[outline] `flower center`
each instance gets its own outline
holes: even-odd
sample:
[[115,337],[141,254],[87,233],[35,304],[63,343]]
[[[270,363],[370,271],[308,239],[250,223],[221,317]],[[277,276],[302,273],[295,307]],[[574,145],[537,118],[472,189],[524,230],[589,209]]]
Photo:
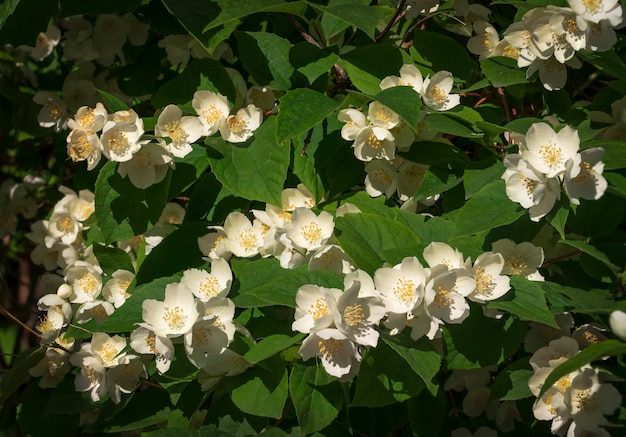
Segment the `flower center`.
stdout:
[[319,245],[322,240],[322,231],[319,225],[314,222],[312,222],[307,225],[302,226],[301,230],[301,234],[306,241],[311,245]]
[[91,154],[93,146],[91,142],[88,140],[86,135],[83,133],[78,135],[78,138],[74,138],[72,142],[68,146],[68,154],[73,161],[77,162],[85,159]]
[[95,277],[90,273],[86,273],[79,279],[78,284],[82,291],[90,296],[94,295],[97,289],[97,282]]
[[415,295],[415,285],[413,281],[404,277],[397,280],[394,288],[393,289],[394,296],[401,301],[406,305],[411,304]]
[[194,328],[192,335],[192,341],[194,345],[207,346],[209,338],[212,334],[211,329],[210,331],[209,326],[205,325],[201,325]]
[[237,116],[230,116],[227,121],[230,131],[236,133],[236,134],[240,134],[246,131],[247,129],[247,122],[243,119]]
[[124,152],[126,149],[128,144],[128,140],[125,134],[117,130],[107,138],[106,142],[109,149],[114,152]]
[[251,228],[246,228],[237,235],[237,240],[242,247],[247,250],[252,250],[258,247],[257,238],[254,232]]
[[331,358],[336,355],[337,351],[341,349],[341,341],[333,338],[330,338],[326,340],[320,340],[318,343],[319,353],[327,359]]
[[382,148],[383,142],[383,140],[378,139],[374,133],[371,133],[367,139],[366,142],[369,147],[373,149],[378,149]]
[[600,12],[602,4],[602,0],[581,0],[582,3],[585,8],[586,12],[594,14]]
[[383,185],[390,185],[392,181],[392,179],[388,172],[383,169],[384,168],[380,168],[378,169],[372,173],[373,178]]
[[446,103],[448,94],[436,84],[435,84],[430,87],[429,88],[428,95],[431,99],[440,104]]
[[216,105],[210,105],[208,108],[202,111],[202,115],[204,118],[207,124],[211,125],[222,118],[223,117],[223,113],[214,106]]
[[94,124],[95,120],[95,113],[93,109],[92,108],[88,108],[79,116],[78,121],[81,126],[84,127],[92,126]]
[[147,168],[153,165],[150,153],[145,150],[141,150],[134,154],[132,161],[133,163],[133,167],[137,170],[142,170]]
[[445,289],[438,285],[436,294],[433,300],[434,305],[440,308],[448,308],[452,301],[451,296],[451,290]]
[[317,298],[315,303],[310,306],[308,313],[311,314],[314,320],[317,320],[322,317],[330,314],[330,310],[327,304],[325,299],[321,298]]
[[102,361],[105,367],[109,367],[113,365],[115,357],[118,355],[118,351],[116,347],[110,344],[104,344],[99,352]]
[[65,234],[69,233],[73,228],[73,223],[72,219],[68,216],[66,216],[58,220],[56,224],[57,228]]
[[57,120],[61,116],[61,112],[60,108],[56,104],[52,102],[48,102],[46,105],[46,109],[48,113],[53,120]]
[[199,287],[200,293],[204,295],[206,299],[216,296],[219,292],[220,287],[219,282],[217,278],[213,276],[209,276],[205,281],[201,282]]
[[493,278],[491,274],[485,274],[485,268],[482,266],[478,266],[475,271],[475,276],[476,286],[475,293],[487,296],[489,296],[492,292],[495,284],[492,281]]
[[526,259],[517,254],[514,254],[506,259],[504,267],[513,275],[521,275],[528,267]]
[[352,327],[354,327],[364,322],[366,318],[361,305],[359,303],[354,305],[348,305],[345,309],[343,315],[343,319],[345,323]]
[[165,124],[164,128],[168,135],[172,139],[172,143],[177,147],[183,144],[187,143],[188,134],[186,132],[182,127],[179,120],[176,120],[169,123]]
[[176,306],[172,308],[165,305],[163,318],[167,325],[172,329],[178,331],[183,328],[188,317],[184,313],[181,307]]

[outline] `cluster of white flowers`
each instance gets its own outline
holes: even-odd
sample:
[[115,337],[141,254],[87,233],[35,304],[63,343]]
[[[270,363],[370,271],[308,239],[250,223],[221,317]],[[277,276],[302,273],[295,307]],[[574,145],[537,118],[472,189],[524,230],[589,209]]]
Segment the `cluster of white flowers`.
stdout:
[[[562,377],[536,400],[533,409],[535,417],[540,420],[552,421],[551,430],[553,434],[571,436],[590,435],[609,436],[608,432],[602,427],[611,425],[605,416],[610,415],[621,405],[622,398],[617,389],[607,382],[613,379],[611,375],[589,365],[587,365],[575,371]],[[579,353],[579,342],[569,336],[562,336],[536,351],[529,361],[535,373],[528,382],[529,388],[534,395],[538,396],[549,374],[558,366]]]
[[209,259],[223,258],[228,259],[233,255],[238,257],[247,258],[259,255],[266,257],[273,256],[280,260],[281,267],[290,269],[306,263],[311,270],[325,270],[340,273],[347,273],[354,270],[352,262],[334,240],[334,219],[330,213],[323,211],[317,215],[311,210],[315,205],[314,196],[301,184],[296,188],[288,188],[283,191],[281,197],[281,208],[268,204],[264,210],[251,210],[255,218],[251,220],[240,212],[233,212],[228,215],[223,226],[210,226],[212,232],[198,239],[199,249]]
[[12,235],[16,230],[18,222],[18,215],[22,216],[26,219],[31,219],[36,215],[38,207],[33,195],[34,190],[44,182],[36,177],[28,176],[21,183],[8,179],[4,181],[0,184],[0,239],[6,235]]
[[490,420],[495,421],[496,428],[505,433],[513,430],[516,422],[521,422],[521,417],[514,401],[510,400],[500,402],[498,399],[490,400],[491,390],[490,386],[492,379],[490,372],[497,371],[497,366],[493,365],[485,368],[479,368],[467,370],[453,370],[450,376],[446,381],[444,385],[444,390],[467,391],[462,402],[462,408],[463,414],[469,417],[477,417],[483,414]]
[[352,379],[358,372],[362,356],[362,348],[375,347],[378,341],[379,333],[374,327],[384,315],[385,308],[379,294],[374,288],[373,280],[365,272],[360,270],[344,276],[345,291],[333,288],[326,288],[313,285],[307,285],[300,287],[296,295],[296,311],[292,329],[309,335],[303,341],[299,351],[305,361],[313,357],[320,357],[323,366],[328,373],[342,380]]
[[[418,190],[428,166],[412,162],[396,155],[396,150],[407,152],[416,140],[433,140],[438,133],[429,131],[424,121],[427,111],[422,111],[417,133],[395,112],[375,100],[369,104],[367,115],[357,109],[349,108],[341,110],[338,115],[339,120],[346,123],[342,128],[341,133],[342,138],[348,141],[353,141],[354,154],[360,160],[366,162],[365,169],[367,174],[365,181],[366,191],[373,197],[383,195],[390,197],[397,193],[400,200],[405,202],[413,198]],[[382,80],[380,86],[382,90],[397,86],[409,86],[420,95],[427,109],[435,111],[445,111],[460,104],[460,95],[450,93],[454,82],[452,74],[446,71],[437,72],[432,78],[424,78],[415,65],[405,64],[400,71],[400,76],[388,76]],[[424,203],[433,204],[433,200],[429,199]]]
[[506,169],[502,177],[506,183],[506,193],[509,198],[529,210],[531,220],[538,221],[550,212],[561,195],[561,184],[573,204],[580,204],[579,198],[594,200],[601,198],[608,185],[606,180],[602,175],[604,164],[601,160],[604,152],[604,148],[598,147],[589,148],[579,152],[580,139],[576,130],[568,126],[563,127],[557,134],[549,124],[541,122],[533,124],[524,136],[511,135],[512,140],[519,145],[519,153],[506,155],[504,162]]
[[486,21],[475,21],[472,26],[476,35],[468,40],[467,47],[471,52],[479,55],[481,60],[493,56],[506,56],[516,59],[520,68],[528,67],[527,78],[539,71],[539,78],[547,90],[562,89],[565,85],[567,76],[566,65],[580,69],[581,61],[575,56],[579,50],[606,51],[611,49],[617,41],[615,28],[621,26],[623,20],[621,3],[617,0],[599,0],[595,1],[575,0],[568,0],[569,8],[552,6],[533,8],[524,15],[521,21],[512,24],[505,30],[501,41],[496,28]]
[[143,301],[142,321],[138,328],[131,333],[131,347],[140,354],[154,355],[157,370],[162,373],[168,372],[175,355],[173,340],[182,339],[188,360],[196,367],[203,370],[208,376],[217,377],[242,373],[251,365],[243,357],[228,349],[237,329],[234,322],[235,305],[227,296],[230,290],[233,276],[228,261],[221,259],[215,259],[211,261],[210,273],[203,269],[189,269],[184,271],[180,282],[168,284],[165,289],[165,300],[147,299]]

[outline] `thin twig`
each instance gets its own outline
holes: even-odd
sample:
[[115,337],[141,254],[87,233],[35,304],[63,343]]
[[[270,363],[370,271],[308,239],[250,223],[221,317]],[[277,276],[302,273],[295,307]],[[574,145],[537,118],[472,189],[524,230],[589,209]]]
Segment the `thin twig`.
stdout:
[[500,86],[498,89],[498,94],[500,95],[504,109],[505,114],[507,122],[508,124],[511,120],[509,107],[504,93],[504,89]]
[[300,33],[305,40],[319,48],[321,48],[321,46],[313,36],[307,32],[292,14],[286,14],[286,15],[289,20]]
[[42,336],[16,317],[12,314],[0,304],[0,313],[4,314],[5,316],[14,322],[33,335],[39,338],[43,337]]
[[302,156],[304,156],[307,150],[309,144],[311,140],[313,132],[313,128],[311,128],[308,132],[306,137],[304,141],[302,150],[300,154]]
[[384,29],[375,39],[375,43],[379,43],[385,36],[394,25],[402,18],[400,16],[402,13],[403,17],[406,13],[404,6],[407,0],[401,0],[392,18]]
[[580,250],[574,250],[576,251],[569,252],[565,254],[552,258],[544,262],[542,266],[546,266],[546,265],[554,263],[561,260],[566,259],[579,254],[583,252]]

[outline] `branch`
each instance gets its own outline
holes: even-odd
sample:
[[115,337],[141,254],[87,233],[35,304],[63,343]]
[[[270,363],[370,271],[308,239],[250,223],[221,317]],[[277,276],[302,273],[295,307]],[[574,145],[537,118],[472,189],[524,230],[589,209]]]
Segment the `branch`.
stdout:
[[286,15],[289,20],[300,33],[305,40],[310,43],[319,48],[322,48],[320,44],[316,41],[314,37],[305,30],[302,26],[292,14],[286,14]]
[[404,10],[404,6],[407,0],[402,0],[398,5],[396,10],[393,16],[387,25],[381,33],[375,38],[375,43],[379,43],[385,36],[394,25],[406,14],[406,10]]

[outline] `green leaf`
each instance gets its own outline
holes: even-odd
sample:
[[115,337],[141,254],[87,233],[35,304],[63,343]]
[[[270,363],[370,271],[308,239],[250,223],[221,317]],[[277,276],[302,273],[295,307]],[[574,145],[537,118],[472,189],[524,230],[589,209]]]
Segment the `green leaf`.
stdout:
[[122,13],[135,10],[141,5],[142,1],[140,0],[109,0],[105,2],[97,0],[60,0],[60,8],[59,17],[66,17],[83,14],[93,16],[104,14]]
[[256,363],[267,359],[295,344],[302,340],[304,338],[304,334],[298,334],[292,337],[287,335],[279,334],[271,335],[263,339],[257,343],[245,354],[244,358],[251,363]]
[[101,90],[97,90],[98,94],[99,93],[108,112],[111,113],[119,111],[128,110],[129,106],[117,97],[105,91]]
[[431,64],[433,71],[445,70],[451,72],[456,78],[468,78],[477,67],[476,61],[470,57],[469,53],[464,44],[461,44],[452,37],[442,33],[421,30],[415,32],[415,36],[413,40],[413,46],[419,53],[424,58]]
[[204,26],[209,22],[216,18],[220,12],[220,7],[211,1],[199,0],[161,0],[167,9],[193,37],[206,47],[209,45],[208,36],[204,34]]
[[416,341],[413,340],[405,334],[399,334],[394,336],[390,336],[383,334],[381,338],[392,350],[408,363],[412,371],[418,375],[425,383],[429,391],[433,394],[437,393],[438,387],[431,382],[440,369],[442,357],[435,349],[432,341],[422,338]]
[[270,417],[278,419],[282,416],[283,410],[288,394],[288,373],[283,361],[279,358],[275,356],[265,367],[256,366],[239,376],[239,385],[232,390],[230,394],[233,402],[240,410],[248,414],[265,417]]
[[407,407],[411,428],[415,437],[428,437],[441,435],[442,427],[448,417],[447,393],[441,388],[437,392],[436,397],[427,391],[422,391],[415,397],[408,400]]
[[291,369],[290,378],[290,392],[300,427],[307,434],[322,430],[336,418],[344,401],[341,387],[337,379],[324,371],[322,366],[315,364],[309,366],[296,362]]
[[586,149],[592,147],[601,147],[604,149],[604,153],[602,161],[605,163],[605,170],[613,170],[626,168],[626,142],[622,141],[600,140],[590,140],[592,141],[587,141],[581,144],[581,149]]
[[0,29],[3,27],[7,20],[12,15],[19,4],[21,0],[5,0],[0,7]]
[[289,61],[289,53],[291,49],[291,43],[287,40],[271,33],[263,32],[235,32],[239,51],[239,57],[246,71],[262,86],[268,86],[276,90],[286,91],[291,87],[291,83],[290,79],[294,71],[294,68]]
[[569,374],[594,361],[604,357],[619,356],[626,353],[626,343],[617,340],[609,339],[591,345],[584,349],[576,355],[570,358],[556,368],[549,374],[544,383],[538,396],[540,397],[555,383],[562,377]]
[[428,165],[433,168],[448,170],[465,167],[470,162],[468,157],[463,151],[451,144],[444,142],[437,142],[419,141],[414,144],[408,152],[401,152],[398,154],[409,160],[418,163]]
[[149,254],[143,262],[136,275],[136,280],[138,285],[146,283],[158,278],[172,275],[186,269],[201,266],[204,262],[202,259],[203,255],[200,251],[198,246],[197,239],[202,236],[208,233],[206,222],[192,222],[184,224],[163,239]]
[[481,70],[494,87],[505,87],[517,84],[527,83],[525,71],[518,68],[516,60],[506,57],[494,57],[486,59],[481,62]]
[[[497,160],[491,160],[483,161],[470,163],[465,169],[463,176],[463,181],[466,200],[470,198],[487,184],[493,181],[500,179],[503,173],[502,163]],[[464,153],[463,156],[467,157]]]
[[20,1],[11,0],[3,2],[0,6],[0,40],[5,44],[10,44],[16,48],[20,45],[35,46],[39,32],[45,32],[49,21],[52,17],[56,15],[58,8],[58,2],[54,0],[22,0]]
[[356,389],[350,407],[377,407],[393,404],[404,401],[420,393],[424,388],[423,382],[415,376],[407,362],[400,359],[386,343],[382,342],[375,348],[370,348],[363,358],[356,383]]
[[593,200],[588,200],[582,199],[580,205],[572,207],[572,211],[569,215],[569,219],[568,224],[572,232],[584,236],[595,238],[602,238],[607,236],[623,223],[624,216],[626,209],[626,200],[612,194],[607,193],[599,199]]
[[539,283],[543,289],[554,311],[562,312],[569,311],[586,314],[608,314],[617,308],[626,311],[626,304],[622,302],[616,302],[611,292],[607,290],[599,289],[592,289],[584,290],[576,288],[563,286],[552,282],[547,281]]
[[46,352],[46,348],[39,347],[22,353],[15,361],[15,362],[11,369],[4,373],[0,379],[0,403],[4,404],[8,397],[13,393],[24,383],[26,379],[30,377],[29,370],[41,361],[44,357]]
[[341,56],[342,60],[342,64],[354,86],[359,90],[369,95],[375,95],[380,92],[380,81],[387,76],[394,75],[398,75],[399,71],[403,64],[403,60],[399,50],[394,46],[383,44],[377,44],[368,46],[361,46]]
[[414,91],[411,87],[405,86],[398,86],[389,88],[378,93],[373,98],[395,112],[417,133],[420,120],[420,115],[421,99],[419,94]]
[[142,190],[135,187],[128,178],[122,178],[117,172],[117,162],[109,161],[101,169],[96,182],[95,193],[95,215],[98,225],[107,244],[128,239],[147,231],[149,223],[156,223],[168,199],[167,197],[171,176],[171,171],[163,181],[146,189]]
[[414,248],[421,245],[422,241],[410,227],[402,223],[387,217],[382,217],[372,213],[363,212],[358,214],[349,214],[343,217],[338,217],[336,221],[336,227],[341,233],[336,236],[340,245],[346,253],[355,263],[357,267],[366,271],[372,275],[381,266],[384,261],[381,257],[384,251],[401,248]]
[[247,0],[244,2],[237,0],[218,0],[217,2],[221,11],[220,15],[205,26],[204,31],[206,31],[227,23],[230,21],[237,20],[254,13],[269,12],[283,12],[303,16],[307,6],[305,1],[298,1],[286,2],[282,0]]
[[[488,308],[494,308],[503,310],[518,316],[522,319],[538,322],[555,328],[559,327],[547,305],[543,289],[535,282],[531,281],[519,276],[511,276],[510,281],[513,289],[513,293],[510,292],[501,299],[489,302]],[[509,295],[515,295],[511,300]]]
[[591,64],[599,70],[622,81],[623,82],[626,77],[626,67],[621,56],[614,51],[598,52],[594,52],[583,50],[576,53],[582,58],[582,59]]
[[133,394],[130,400],[120,412],[105,422],[104,432],[118,433],[126,431],[136,430],[162,423],[167,423],[169,417],[172,413],[174,407],[171,405],[167,391],[159,388],[151,387],[145,389]]
[[290,50],[289,57],[290,62],[296,70],[303,74],[311,84],[318,78],[324,74],[329,73],[334,65],[339,62],[339,57],[332,48],[314,48],[309,42],[303,42],[298,44],[293,45]]
[[503,401],[524,399],[533,396],[528,386],[528,381],[534,373],[529,363],[528,358],[523,358],[510,364],[498,373],[492,385],[490,399]]
[[174,198],[184,192],[203,176],[209,166],[209,161],[206,148],[196,144],[192,144],[192,151],[183,158],[175,158],[175,171],[173,172],[168,195],[169,199]]
[[473,195],[471,199],[466,202],[464,206],[458,209],[454,217],[455,225],[455,237],[474,234],[512,223],[525,213],[519,209],[517,204],[510,201],[506,194],[504,181],[498,179],[486,185]]
[[125,270],[130,272],[134,272],[134,268],[130,257],[126,251],[115,247],[108,247],[98,244],[93,244],[93,250],[94,254],[98,260],[98,262],[104,273],[110,276],[117,270]]
[[388,21],[394,13],[394,9],[386,6],[374,6],[355,4],[336,4],[326,7],[309,1],[309,5],[329,16],[336,18],[363,31],[370,39],[374,40],[376,27],[381,23]]
[[421,185],[414,199],[417,200],[421,200],[434,195],[442,193],[449,190],[464,181],[457,171],[452,171],[435,168],[430,168],[425,174]]
[[560,243],[566,244],[579,250],[587,254],[601,262],[611,269],[613,272],[617,272],[619,268],[613,264],[607,256],[607,255],[600,251],[596,248],[590,244],[579,240],[560,240]]
[[339,103],[323,94],[309,89],[295,89],[289,91],[280,98],[280,110],[277,117],[277,128],[276,139],[278,143],[282,144],[294,137],[318,125],[339,107]]
[[181,279],[178,275],[173,277],[159,278],[151,282],[133,287],[132,286],[126,291],[132,296],[127,299],[125,303],[104,321],[98,325],[94,320],[81,325],[82,329],[71,327],[68,330],[66,336],[78,339],[91,338],[93,332],[100,332],[115,333],[130,332],[137,328],[137,323],[142,322],[142,304],[145,299],[150,299],[163,300],[165,295],[165,288],[168,284],[177,282]]
[[227,143],[217,137],[207,140],[211,147],[221,153],[222,158],[209,158],[212,170],[218,180],[236,196],[242,197],[250,200],[257,200],[279,206],[281,205],[281,196],[290,160],[290,148],[278,146],[276,142],[276,117],[270,117],[256,130],[249,146]]
[[568,197],[564,196],[557,203],[546,217],[546,219],[554,229],[558,232],[562,239],[565,239],[565,229],[569,215],[570,211],[570,202]]
[[484,367],[494,364],[499,364],[515,353],[522,343],[527,331],[527,324],[512,316],[501,319],[493,319],[485,317],[479,307],[473,305],[470,316],[460,324],[456,325],[452,324],[444,326],[443,331],[444,342],[447,352],[446,356],[448,369],[468,369]]
[[182,73],[160,87],[151,99],[152,104],[158,108],[163,108],[170,104],[175,104],[182,105],[184,112],[194,113],[191,102],[194,93],[198,90],[207,90],[227,96],[230,102],[235,102],[236,98],[236,92],[232,80],[220,62],[210,59],[199,59],[191,62]]
[[424,118],[429,130],[440,132],[451,135],[469,138],[479,138],[483,136],[483,133],[478,131],[474,124],[467,121],[460,117],[454,115],[450,112],[440,113],[433,113],[435,112],[429,114]]
[[6,366],[10,366],[13,360],[14,356],[15,347],[17,343],[18,338],[20,334],[18,329],[18,325],[13,324],[8,325],[0,326],[0,353]]
[[236,305],[243,308],[276,305],[282,305],[295,308],[295,298],[298,288],[306,284],[315,284],[320,286],[344,289],[342,276],[331,272],[321,271],[309,271],[308,266],[304,265],[290,270],[282,268],[278,260],[268,258],[253,261],[242,259],[232,259],[231,264],[234,275],[239,281],[238,295],[233,299]]

